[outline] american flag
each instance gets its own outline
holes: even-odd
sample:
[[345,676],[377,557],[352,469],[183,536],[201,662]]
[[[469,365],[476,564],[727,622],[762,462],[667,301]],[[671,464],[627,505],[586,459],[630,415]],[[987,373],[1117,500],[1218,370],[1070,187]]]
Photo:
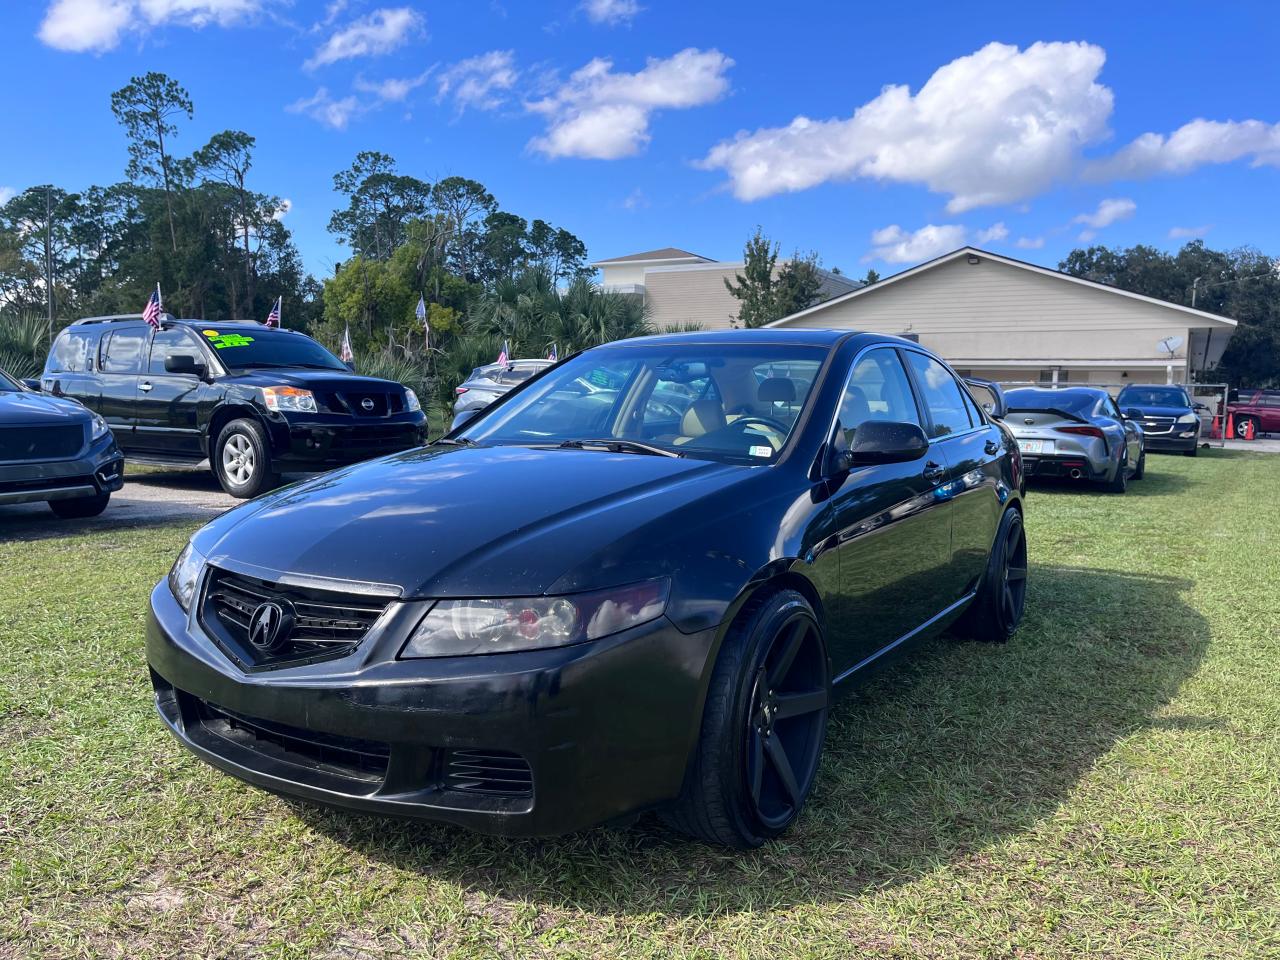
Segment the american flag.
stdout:
[[143,312],[142,317],[148,324],[154,328],[159,328],[161,321],[163,309],[159,284],[157,284],[156,289],[151,295]]
[[508,342],[504,340],[501,350],[497,358],[496,363],[501,364],[505,364],[509,362],[509,353]]
[[424,298],[421,294],[420,299],[415,311],[415,316],[423,324],[424,338],[424,348],[430,349],[430,328],[428,316],[428,312]]
[[265,326],[270,327],[275,327],[279,325],[281,318],[282,296],[277,298],[265,322]]
[[553,362],[558,362],[558,353],[557,346],[554,342],[551,346],[547,359]]
[[354,360],[354,354],[351,346],[349,330],[349,324],[344,330],[340,348],[340,359],[345,363],[352,363]]

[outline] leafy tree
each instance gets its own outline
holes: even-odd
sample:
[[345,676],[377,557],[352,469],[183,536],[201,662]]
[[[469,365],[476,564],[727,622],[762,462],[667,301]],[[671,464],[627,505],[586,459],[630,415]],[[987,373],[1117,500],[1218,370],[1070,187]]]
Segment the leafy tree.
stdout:
[[482,224],[485,218],[497,211],[498,205],[492,194],[477,181],[457,176],[443,178],[434,186],[431,199],[434,209],[444,216],[450,233],[447,256],[449,264],[459,275],[468,276],[474,270],[483,247]]
[[512,277],[526,265],[528,255],[527,240],[527,223],[523,218],[504,211],[496,211],[487,216],[483,222],[482,253],[483,257],[481,275],[489,283]]
[[348,198],[347,209],[334,212],[328,229],[339,236],[356,254],[380,260],[388,259],[405,240],[408,224],[414,219],[425,216],[430,211],[431,185],[417,178],[397,173],[394,159],[386,154],[374,151],[363,151],[357,155],[350,168],[333,176],[335,189]]
[[261,227],[260,219],[252,214],[260,213],[260,204],[251,200],[251,196],[246,184],[247,176],[252,164],[252,151],[256,141],[252,136],[240,131],[225,131],[214,136],[194,157],[197,169],[206,175],[230,187],[234,192],[234,201],[243,248],[243,262],[245,281],[245,298],[251,310],[254,296],[254,276],[250,237],[253,230]]
[[744,327],[755,328],[811,306],[820,299],[822,285],[816,254],[801,257],[797,254],[781,266],[777,265],[779,246],[769,241],[758,226],[755,233],[745,246],[743,272],[735,275],[734,280],[724,279],[725,287],[740,303],[737,321]]
[[864,285],[871,285],[879,281],[881,278],[880,274],[875,270],[869,268],[865,276],[862,281]]
[[132,78],[130,83],[112,94],[111,108],[119,123],[125,127],[129,140],[130,161],[127,170],[131,179],[159,182],[164,192],[172,251],[177,252],[177,236],[174,222],[173,197],[174,187],[183,180],[190,168],[181,161],[176,161],[166,145],[166,139],[176,136],[177,128],[172,119],[185,115],[189,120],[193,115],[193,106],[187,91],[176,82],[162,73],[148,72],[145,76]]
[[812,253],[804,257],[795,255],[779,269],[774,285],[773,310],[775,320],[808,308],[821,299],[822,279],[818,271],[817,255]]

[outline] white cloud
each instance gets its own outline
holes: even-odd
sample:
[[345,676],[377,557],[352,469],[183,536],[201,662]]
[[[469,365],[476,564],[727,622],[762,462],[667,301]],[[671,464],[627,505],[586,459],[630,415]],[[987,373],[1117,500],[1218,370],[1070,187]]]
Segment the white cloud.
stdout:
[[1132,216],[1136,209],[1136,203],[1128,198],[1109,198],[1101,201],[1093,213],[1083,213],[1073,218],[1071,223],[1084,225],[1088,228],[1080,233],[1079,240],[1083,243],[1093,239],[1098,231],[1120,220],[1127,219]]
[[863,261],[879,259],[889,263],[901,263],[925,261],[963,246],[966,238],[966,228],[961,225],[927,225],[913,232],[908,232],[895,224],[872,232],[871,240],[873,248]]
[[520,74],[514,64],[514,55],[512,50],[496,50],[460,61],[442,72],[437,80],[437,102],[451,95],[460,113],[468,107],[484,110],[494,109],[505,101],[507,92],[513,88]]
[[650,204],[648,197],[641,188],[637,187],[620,203],[623,209],[634,212],[634,211],[648,207]]
[[276,221],[283,221],[285,217],[289,214],[293,207],[293,201],[289,198],[282,198],[280,203],[272,213],[272,219]]
[[333,33],[304,65],[309,69],[348,59],[386,54],[403,45],[413,36],[421,33],[424,28],[424,18],[410,7],[379,8],[365,17],[355,20]]
[[1167,136],[1155,133],[1145,133],[1112,156],[1091,163],[1085,171],[1089,179],[1139,178],[1162,174],[1183,174],[1203,165],[1226,163],[1249,157],[1253,166],[1280,166],[1280,123],[1270,124],[1255,120],[1221,122],[1196,118]]
[[933,191],[952,195],[947,210],[957,212],[984,205],[1014,202],[1034,195],[1073,172],[1081,145],[1102,137],[1112,108],[1112,92],[1095,81],[1106,59],[1103,49],[1090,43],[1035,43],[1023,51],[1012,45],[993,43],[938,69],[914,96],[906,85],[888,86],[846,119],[815,120],[799,115],[787,126],[742,133],[715,146],[703,161],[704,168],[725,170],[737,198],[751,201],[774,194],[807,189],[829,181],[863,178],[923,184]]
[[637,154],[651,139],[648,128],[652,114],[658,109],[685,109],[713,102],[725,94],[730,86],[725,74],[734,61],[717,50],[688,48],[666,59],[649,58],[645,68],[635,73],[615,73],[611,59],[597,58],[585,65],[546,98],[526,104],[527,109],[544,117],[548,125],[546,134],[531,141],[530,147],[549,156],[612,159]]
[[636,0],[583,0],[581,8],[592,22],[613,25],[629,22],[643,9]]
[[288,112],[306,115],[326,126],[336,130],[344,130],[352,117],[364,112],[366,108],[353,95],[336,100],[331,97],[327,88],[321,86],[312,97],[300,99],[285,108]]
[[140,32],[167,24],[199,28],[210,25],[229,26],[258,15],[271,0],[55,0],[49,6],[38,31],[39,39],[48,46],[71,52],[101,52],[115,48],[127,31]]
[[1201,225],[1192,227],[1174,226],[1168,232],[1169,239],[1191,239],[1204,237],[1211,229],[1212,225]]
[[5,204],[17,194],[16,189],[8,186],[0,186],[0,205]]
[[369,81],[359,76],[354,83],[355,88],[361,92],[373,94],[378,99],[385,102],[403,102],[413,90],[424,84],[435,68],[429,68],[417,76],[402,78],[389,78],[379,81]]
[[1002,241],[1008,237],[1009,231],[1003,222],[998,222],[986,229],[977,231],[975,238],[976,242],[983,244]]
[[1043,248],[1045,244],[1045,237],[1035,237],[1033,238],[1024,236],[1017,239],[1014,244],[1016,248],[1030,250]]

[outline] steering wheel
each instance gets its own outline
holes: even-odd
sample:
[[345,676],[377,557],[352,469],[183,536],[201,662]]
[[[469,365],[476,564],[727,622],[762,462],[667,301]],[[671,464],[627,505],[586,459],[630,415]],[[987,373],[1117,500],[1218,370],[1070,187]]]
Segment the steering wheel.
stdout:
[[735,429],[753,425],[762,425],[784,436],[789,432],[789,427],[774,419],[760,416],[744,416],[727,425]]

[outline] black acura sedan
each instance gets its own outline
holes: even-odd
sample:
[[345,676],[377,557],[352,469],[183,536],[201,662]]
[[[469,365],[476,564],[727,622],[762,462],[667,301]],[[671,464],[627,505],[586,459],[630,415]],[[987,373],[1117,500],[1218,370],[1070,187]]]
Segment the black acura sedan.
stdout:
[[430,818],[509,835],[555,835],[657,808],[674,826],[699,838],[738,847],[758,846],[794,823],[815,780],[830,702],[891,655],[948,626],[976,638],[1005,641],[1022,616],[1026,582],[1021,462],[1012,436],[938,358],[911,342],[881,335],[817,330],[752,330],[640,338],[586,350],[533,377],[437,444],[331,473],[242,505],[197,532],[152,595],[146,647],[159,713],[174,735],[199,758],[267,790],[357,810]]

